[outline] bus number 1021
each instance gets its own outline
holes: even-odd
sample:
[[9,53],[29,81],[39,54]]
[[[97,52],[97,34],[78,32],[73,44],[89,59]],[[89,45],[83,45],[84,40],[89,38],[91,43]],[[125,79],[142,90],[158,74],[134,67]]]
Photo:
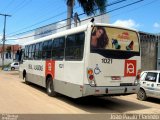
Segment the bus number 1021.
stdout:
[[112,59],[110,58],[103,58],[102,61],[102,63],[112,64]]

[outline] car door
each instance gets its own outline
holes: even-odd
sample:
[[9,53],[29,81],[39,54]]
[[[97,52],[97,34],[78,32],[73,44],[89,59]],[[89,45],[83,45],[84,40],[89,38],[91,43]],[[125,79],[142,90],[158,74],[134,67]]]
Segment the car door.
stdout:
[[156,72],[148,72],[145,78],[145,80],[146,81],[142,82],[146,92],[147,96],[154,97],[156,96],[155,90],[156,90],[157,83],[156,82],[158,78],[158,73]]
[[158,78],[156,82],[155,89],[155,96],[156,98],[160,98],[160,72],[158,75]]
[[19,63],[14,63],[15,70],[16,69],[20,68],[19,67]]

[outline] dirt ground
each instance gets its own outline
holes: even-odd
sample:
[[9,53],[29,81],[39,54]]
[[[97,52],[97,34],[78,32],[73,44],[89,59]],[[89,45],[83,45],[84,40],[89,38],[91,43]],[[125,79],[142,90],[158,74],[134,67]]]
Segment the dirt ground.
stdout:
[[160,114],[160,100],[158,99],[151,99],[151,98],[146,101],[140,101],[136,99],[136,95],[135,94],[126,96],[108,97],[87,97],[79,99],[72,99],[68,97],[61,95],[55,98],[54,97],[50,97],[46,94],[46,90],[43,88],[33,84],[27,85],[25,84],[23,80],[19,78],[18,73],[18,71],[0,71],[0,113],[21,114],[81,114],[102,113],[121,113],[152,114]]

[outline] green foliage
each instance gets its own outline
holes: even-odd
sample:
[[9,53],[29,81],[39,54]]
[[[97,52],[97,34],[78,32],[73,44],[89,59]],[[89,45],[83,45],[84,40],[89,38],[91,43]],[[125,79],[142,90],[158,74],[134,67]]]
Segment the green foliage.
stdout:
[[[104,13],[106,10],[107,0],[77,0],[80,5],[85,13],[88,15],[91,15],[96,13],[96,10],[95,12],[96,8],[100,13]],[[67,0],[67,5],[72,6],[72,8],[75,2],[75,0]]]
[[106,8],[107,0],[77,0],[78,2],[81,6],[83,10],[87,15],[91,15],[96,13],[95,9],[96,10],[97,9],[100,13],[104,13],[106,10]]

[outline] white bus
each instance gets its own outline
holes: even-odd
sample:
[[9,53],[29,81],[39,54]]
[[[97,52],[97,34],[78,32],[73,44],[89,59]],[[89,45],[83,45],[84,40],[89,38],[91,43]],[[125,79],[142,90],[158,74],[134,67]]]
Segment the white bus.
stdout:
[[139,72],[141,64],[140,45],[140,41],[138,32],[134,30],[118,27],[112,25],[96,23],[89,23],[89,24],[81,26],[61,32],[45,37],[39,39],[25,44],[23,61],[21,62],[19,70],[20,72],[20,77],[24,79],[26,83],[30,82],[41,86],[46,88],[48,96],[55,96],[59,93],[73,98],[76,98],[93,95],[99,96],[100,95],[124,95],[136,93],[138,88],[137,81],[138,72]]

